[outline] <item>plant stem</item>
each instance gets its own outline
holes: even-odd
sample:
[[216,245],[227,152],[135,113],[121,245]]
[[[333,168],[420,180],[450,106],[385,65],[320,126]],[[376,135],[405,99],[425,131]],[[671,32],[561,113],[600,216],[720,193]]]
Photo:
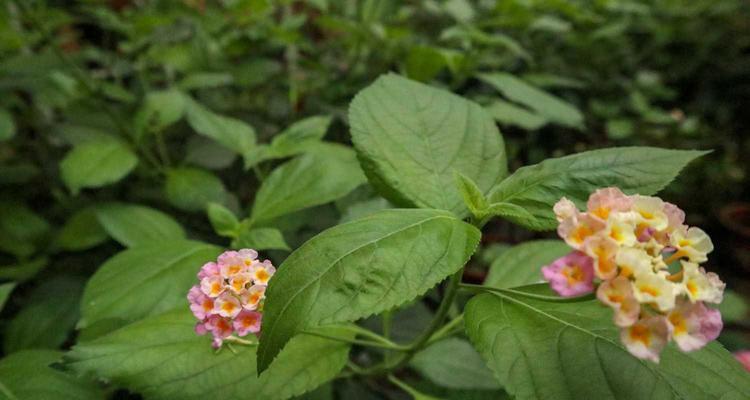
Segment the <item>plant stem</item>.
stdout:
[[463,314],[460,314],[438,330],[432,335],[426,344],[427,346],[455,333],[459,331],[461,327],[461,323],[463,322]]
[[396,360],[392,362],[388,360],[362,371],[360,375],[379,375],[396,370],[406,365],[418,351],[425,347],[435,332],[439,330],[456,296],[463,274],[463,267],[450,277],[445,294],[431,322],[422,334],[410,345],[405,350]]
[[393,345],[377,342],[364,340],[354,339],[349,339],[331,335],[310,331],[302,331],[301,333],[309,335],[316,336],[324,338],[341,342],[354,344],[364,346],[371,347],[380,348],[399,351],[406,351],[403,347],[397,345]]
[[503,294],[511,294],[531,298],[552,302],[573,302],[591,299],[593,295],[586,295],[574,297],[568,297],[548,296],[511,289],[507,289],[473,284],[464,284],[460,284],[460,288],[476,293],[489,292],[493,292]]
[[[392,322],[393,310],[387,310],[382,315],[382,332],[383,336],[386,340],[390,340],[391,329],[392,327]],[[384,358],[386,362],[390,361],[392,355],[390,351],[386,351],[384,354]]]
[[354,324],[346,325],[345,328],[367,337],[385,345],[394,347],[398,347],[406,350],[407,346],[398,345],[389,339],[383,336],[381,336],[373,332]]
[[405,392],[412,396],[413,399],[423,399],[427,400],[430,399],[435,399],[434,397],[428,396],[420,392],[394,376],[395,375],[389,374],[388,376],[388,380],[395,385],[401,389]]
[[230,343],[234,343],[247,346],[257,346],[259,342],[255,342],[248,340],[239,338],[239,337],[234,336],[230,336],[224,339],[225,341]]

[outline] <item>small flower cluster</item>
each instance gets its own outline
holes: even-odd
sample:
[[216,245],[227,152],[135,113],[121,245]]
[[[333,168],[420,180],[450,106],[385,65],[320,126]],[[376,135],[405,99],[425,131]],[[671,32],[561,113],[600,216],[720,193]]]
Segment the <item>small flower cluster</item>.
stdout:
[[599,283],[596,293],[599,300],[614,310],[614,323],[621,328],[621,340],[630,352],[637,357],[658,362],[661,350],[672,339],[682,351],[692,351],[700,348],[717,337],[722,328],[721,316],[718,310],[706,307],[705,303],[721,303],[725,285],[715,273],[705,271],[699,264],[708,260],[706,255],[714,249],[711,240],[701,229],[684,225],[685,213],[676,206],[658,198],[638,195],[628,196],[615,187],[598,190],[589,197],[586,212],[580,212],[570,200],[562,198],[553,208],[559,222],[558,233],[574,251],[542,268],[544,278],[549,281],[552,289],[562,296],[577,296],[595,291],[595,278]]
[[269,260],[261,261],[257,260],[258,253],[250,248],[237,251],[226,251],[218,257],[217,262],[207,262],[197,274],[200,284],[192,287],[187,296],[191,310],[198,320],[195,330],[200,336],[209,332],[213,335],[213,348],[220,348],[224,340],[235,333],[241,337],[252,333],[256,334],[260,333],[264,297],[268,282],[275,272],[275,268]]

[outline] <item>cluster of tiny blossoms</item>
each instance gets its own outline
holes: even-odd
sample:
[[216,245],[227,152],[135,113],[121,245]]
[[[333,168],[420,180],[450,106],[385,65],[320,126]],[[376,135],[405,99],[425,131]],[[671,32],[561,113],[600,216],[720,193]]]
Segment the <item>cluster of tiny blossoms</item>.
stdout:
[[218,257],[217,262],[207,262],[197,274],[200,284],[192,287],[187,296],[191,310],[198,320],[195,330],[200,336],[209,332],[213,335],[213,347],[219,348],[225,339],[235,334],[242,337],[250,333],[259,334],[261,327],[264,295],[268,282],[275,272],[275,268],[268,259],[261,262],[257,259],[258,253],[250,248],[237,251],[226,251]]
[[704,303],[721,303],[725,285],[716,274],[704,270],[699,264],[707,261],[707,254],[713,250],[711,240],[701,229],[684,225],[685,213],[676,206],[658,198],[638,195],[628,196],[616,188],[599,189],[589,197],[586,212],[580,212],[570,200],[562,198],[553,208],[559,222],[558,233],[574,251],[544,267],[542,271],[545,278],[560,296],[577,296],[592,292],[597,281],[596,295],[599,300],[614,310],[614,323],[621,328],[621,340],[629,351],[637,357],[658,362],[660,353],[669,340],[674,340],[681,351],[692,351],[700,348],[717,337],[722,328],[721,316],[718,310],[707,307]]

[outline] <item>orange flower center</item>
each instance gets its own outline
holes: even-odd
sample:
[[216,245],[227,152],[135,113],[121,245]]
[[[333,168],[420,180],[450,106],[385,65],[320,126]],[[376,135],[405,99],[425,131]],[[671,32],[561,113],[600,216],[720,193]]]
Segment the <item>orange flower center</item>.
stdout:
[[675,312],[669,315],[668,318],[670,322],[674,328],[674,334],[681,334],[687,332],[687,327],[684,318],[679,313]]
[[591,213],[602,219],[606,220],[608,217],[610,213],[610,209],[608,207],[600,206]]
[[572,266],[567,266],[563,269],[562,273],[567,279],[568,285],[573,285],[579,283],[583,281],[585,277],[583,271],[581,267],[577,265],[570,265]]
[[264,269],[259,269],[258,271],[257,269],[255,276],[258,280],[263,282],[267,280],[269,277],[269,276],[268,272]]
[[653,297],[657,297],[660,293],[658,289],[652,286],[644,285],[645,286],[640,286],[639,289],[642,293],[644,293],[648,294]]
[[647,327],[640,325],[634,325],[630,330],[629,335],[631,340],[640,342],[644,344],[644,345],[648,347],[650,343],[650,333]]

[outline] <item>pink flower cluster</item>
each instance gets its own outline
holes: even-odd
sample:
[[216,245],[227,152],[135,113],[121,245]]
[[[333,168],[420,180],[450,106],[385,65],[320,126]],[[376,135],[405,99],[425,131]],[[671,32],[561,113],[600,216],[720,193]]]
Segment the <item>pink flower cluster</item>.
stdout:
[[582,212],[568,199],[562,198],[553,208],[559,222],[558,233],[574,251],[542,268],[543,276],[560,296],[577,296],[596,291],[597,299],[614,310],[614,323],[621,328],[621,340],[629,351],[637,357],[658,362],[661,351],[670,340],[674,340],[682,352],[696,350],[717,338],[722,328],[721,316],[718,310],[707,307],[704,303],[721,303],[725,285],[715,273],[705,271],[699,264],[707,261],[707,254],[714,249],[709,237],[701,229],[684,225],[685,213],[676,206],[654,197],[636,195],[628,197],[617,188],[606,188],[595,191],[588,200],[586,212]]
[[192,287],[187,296],[191,310],[198,320],[195,330],[200,336],[209,332],[213,335],[213,347],[219,348],[225,339],[234,334],[243,337],[250,333],[259,334],[261,326],[264,295],[268,282],[275,272],[275,268],[269,260],[261,261],[257,260],[258,253],[250,248],[237,251],[226,251],[218,257],[217,262],[207,262],[197,274],[200,284]]

